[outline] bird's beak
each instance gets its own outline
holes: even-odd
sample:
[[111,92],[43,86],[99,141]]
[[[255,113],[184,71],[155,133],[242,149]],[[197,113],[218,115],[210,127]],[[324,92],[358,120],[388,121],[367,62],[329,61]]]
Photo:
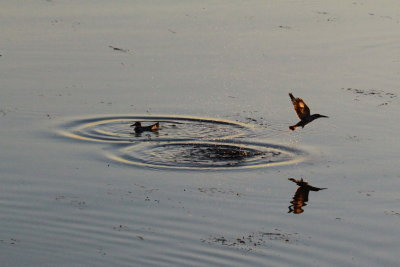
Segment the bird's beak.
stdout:
[[321,117],[328,118],[330,117],[323,115],[321,115],[321,116]]

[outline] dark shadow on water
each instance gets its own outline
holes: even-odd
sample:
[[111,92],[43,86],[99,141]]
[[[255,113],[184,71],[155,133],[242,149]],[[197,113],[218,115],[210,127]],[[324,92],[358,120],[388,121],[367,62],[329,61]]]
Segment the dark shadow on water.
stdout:
[[289,209],[288,213],[300,214],[304,212],[304,211],[303,207],[307,206],[310,191],[318,191],[323,190],[328,188],[320,188],[309,185],[308,182],[304,181],[303,179],[299,180],[297,180],[293,178],[287,178],[291,181],[295,183],[299,186],[295,193],[291,202],[290,201],[291,205],[288,207]]
[[146,137],[148,141],[149,140],[152,140],[152,137],[159,137],[159,131],[157,130],[153,130],[155,131],[147,132],[141,132],[135,133],[137,132],[131,132],[130,134],[133,136],[137,138]]

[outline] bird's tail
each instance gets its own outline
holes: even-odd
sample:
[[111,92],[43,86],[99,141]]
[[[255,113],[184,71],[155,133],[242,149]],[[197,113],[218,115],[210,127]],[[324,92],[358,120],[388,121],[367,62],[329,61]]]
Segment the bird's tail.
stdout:
[[158,130],[159,126],[159,122],[156,123],[151,126],[151,130]]

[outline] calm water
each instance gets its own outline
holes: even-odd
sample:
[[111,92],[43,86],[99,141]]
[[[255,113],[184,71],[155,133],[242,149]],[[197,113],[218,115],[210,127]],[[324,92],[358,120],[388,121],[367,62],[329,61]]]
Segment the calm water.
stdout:
[[[385,266],[399,266],[400,193],[399,150],[400,75],[399,38],[400,9],[397,1],[351,1],[347,3],[319,3],[306,1],[234,2],[154,1],[141,3],[98,1],[37,1],[22,4],[7,0],[2,6],[0,61],[0,132],[1,136],[0,169],[0,259],[3,266]],[[330,119],[320,119],[292,133],[287,127],[297,122],[287,92],[303,98],[314,112],[329,115]],[[297,187],[288,177],[304,178],[313,186],[328,189],[309,192],[307,203],[294,198]],[[129,125],[135,120],[162,122],[160,132],[135,135]]]

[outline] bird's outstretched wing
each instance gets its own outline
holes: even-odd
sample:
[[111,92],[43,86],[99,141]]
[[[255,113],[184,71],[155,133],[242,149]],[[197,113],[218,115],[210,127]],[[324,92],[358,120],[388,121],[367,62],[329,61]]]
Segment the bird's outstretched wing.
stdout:
[[289,95],[293,104],[295,110],[300,120],[302,120],[309,117],[310,115],[310,110],[309,108],[301,98],[295,98],[290,92]]
[[287,179],[295,183],[300,187],[305,189],[309,191],[318,191],[323,190],[328,188],[320,188],[309,185],[307,181],[303,180],[303,178],[300,179],[300,180],[293,178],[289,178]]

